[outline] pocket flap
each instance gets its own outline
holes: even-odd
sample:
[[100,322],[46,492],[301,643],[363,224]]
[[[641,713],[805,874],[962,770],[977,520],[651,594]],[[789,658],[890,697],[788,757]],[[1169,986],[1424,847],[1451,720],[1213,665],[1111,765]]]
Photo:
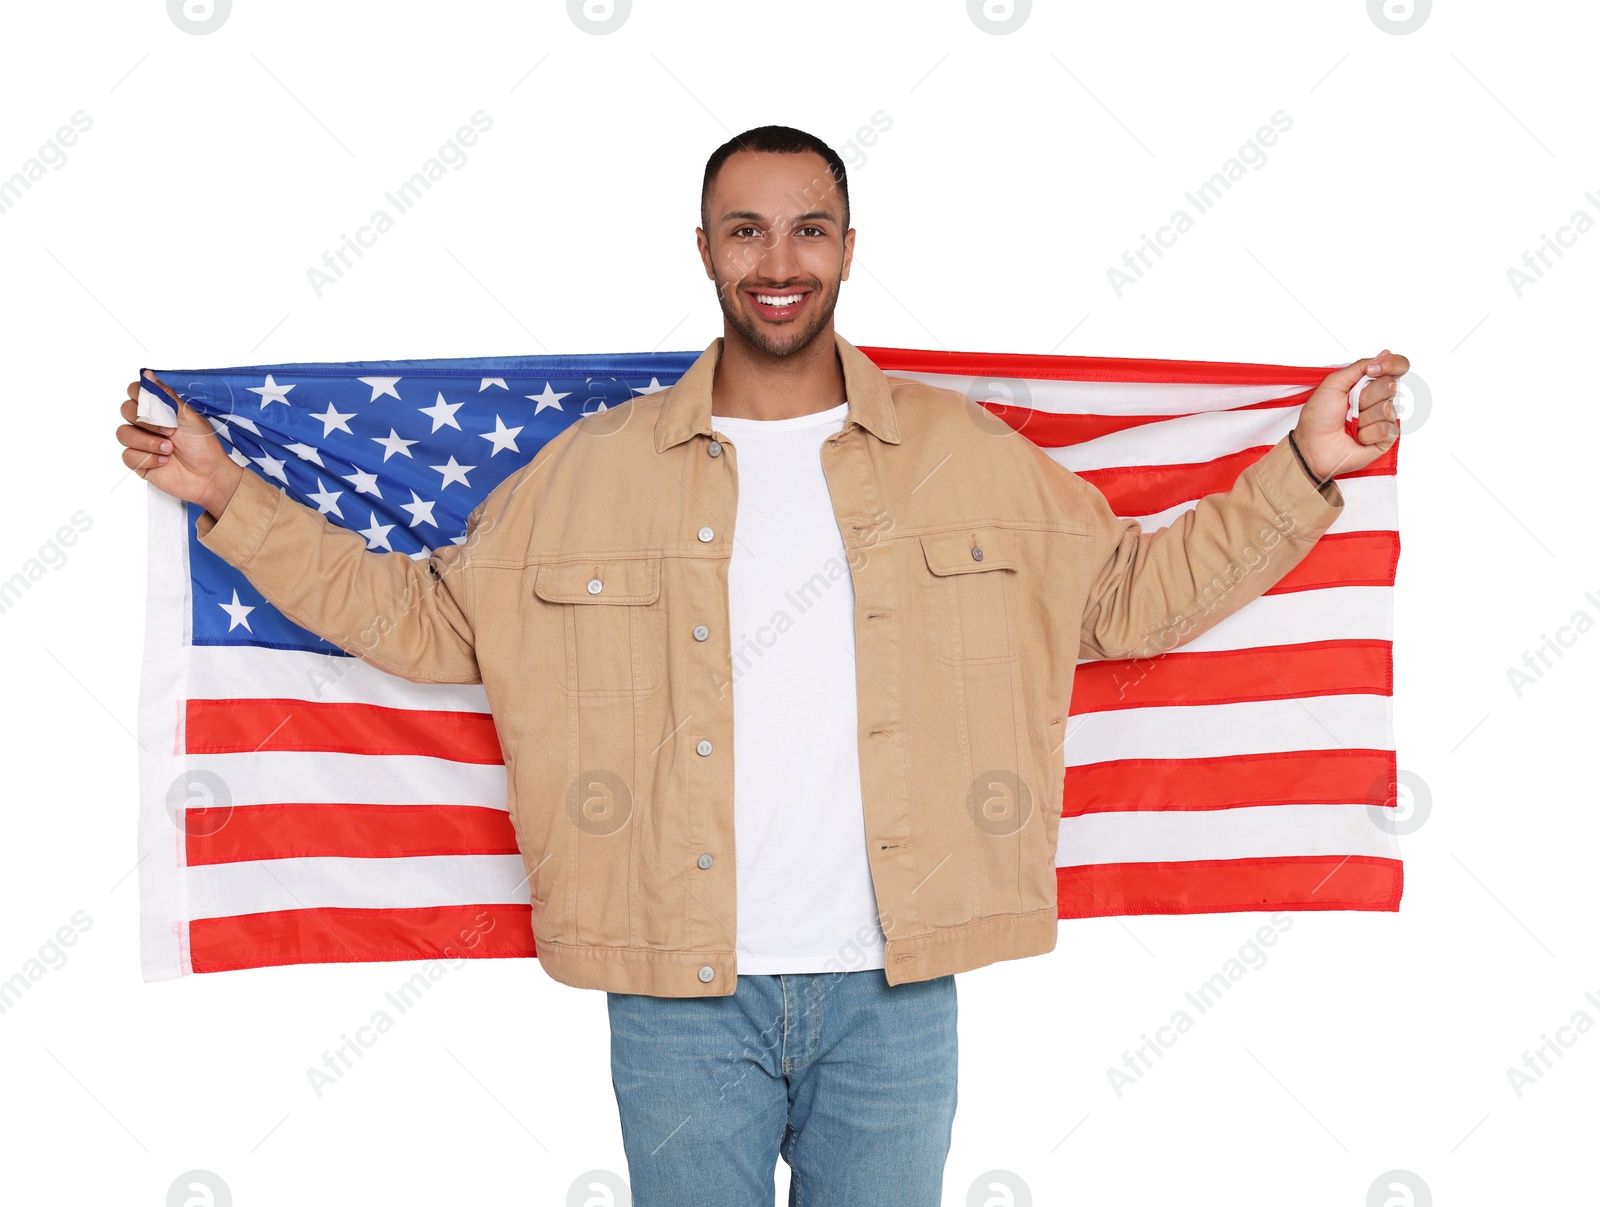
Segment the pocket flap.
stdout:
[[661,556],[630,558],[596,558],[539,564],[534,583],[534,594],[548,602],[629,605],[648,604],[656,601],[660,593]]
[[[936,575],[948,575],[999,569],[1018,569],[1011,534],[1004,529],[977,526],[968,528],[925,534],[920,537],[928,568]],[[981,552],[981,557],[975,555],[975,550]]]

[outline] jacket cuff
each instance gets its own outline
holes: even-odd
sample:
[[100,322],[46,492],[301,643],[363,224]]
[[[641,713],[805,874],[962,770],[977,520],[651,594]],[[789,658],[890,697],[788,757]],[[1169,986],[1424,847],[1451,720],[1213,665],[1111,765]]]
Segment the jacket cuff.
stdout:
[[283,492],[252,471],[246,469],[220,519],[203,510],[196,521],[196,535],[202,545],[236,567],[242,567],[255,552],[267,534],[285,497]]
[[1319,490],[1314,480],[1295,452],[1287,433],[1251,467],[1263,492],[1279,513],[1292,519],[1292,532],[1308,541],[1315,541],[1327,530],[1342,511],[1345,501],[1336,480],[1331,479]]

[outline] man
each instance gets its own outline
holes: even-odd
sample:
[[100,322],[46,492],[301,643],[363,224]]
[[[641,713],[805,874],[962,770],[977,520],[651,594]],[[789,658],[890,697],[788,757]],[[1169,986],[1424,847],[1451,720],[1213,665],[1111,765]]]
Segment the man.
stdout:
[[[844,165],[829,146],[796,129],[767,126],[730,139],[706,164],[697,246],[724,313],[725,329],[673,388],[572,423],[471,513],[466,540],[419,560],[379,552],[227,458],[207,422],[181,404],[175,429],[136,423],[133,384],[118,432],[124,463],[157,487],[204,507],[196,532],[290,618],[382,669],[421,682],[483,683],[505,753],[511,818],[527,870],[541,967],[563,983],[608,991],[613,1076],[635,1201],[645,1207],[770,1205],[779,1154],[792,1169],[791,1202],[816,1207],[938,1204],[956,1099],[956,972],[1052,950],[1057,930],[1055,852],[1064,774],[1061,747],[1077,658],[1156,656],[1210,628],[1273,585],[1304,556],[1344,506],[1333,475],[1366,467],[1397,439],[1392,399],[1407,358],[1387,353],[1330,374],[1302,408],[1297,427],[1236,481],[1157,534],[1117,520],[1102,495],[960,394],[885,375],[834,331],[833,312],[854,248]],[[1345,432],[1346,394],[1365,373],[1357,440]]]

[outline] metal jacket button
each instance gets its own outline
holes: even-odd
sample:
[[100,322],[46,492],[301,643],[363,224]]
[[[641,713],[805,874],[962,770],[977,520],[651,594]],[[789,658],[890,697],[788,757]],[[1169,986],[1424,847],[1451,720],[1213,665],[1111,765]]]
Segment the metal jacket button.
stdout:
[[971,551],[972,560],[979,561],[983,560],[984,553],[981,547],[974,547]]
[[602,581],[597,578],[589,580],[587,584],[587,591],[591,594],[597,594],[601,592],[603,587]]
[[704,641],[708,639],[709,633],[707,626],[701,625],[697,625],[693,630],[693,636],[698,641]]
[[710,741],[702,739],[696,746],[697,753],[705,757],[711,753],[713,748]]
[[713,979],[715,974],[714,970],[710,965],[700,967],[698,974],[699,979],[703,982],[709,982]]
[[713,866],[713,856],[708,853],[704,853],[698,858],[697,863],[698,867],[703,870],[708,869]]
[[709,527],[701,527],[697,533],[698,539],[702,542],[710,542],[714,536],[713,530]]
[[721,455],[722,451],[722,445],[717,440],[712,440],[708,446],[708,454],[712,457],[717,457]]

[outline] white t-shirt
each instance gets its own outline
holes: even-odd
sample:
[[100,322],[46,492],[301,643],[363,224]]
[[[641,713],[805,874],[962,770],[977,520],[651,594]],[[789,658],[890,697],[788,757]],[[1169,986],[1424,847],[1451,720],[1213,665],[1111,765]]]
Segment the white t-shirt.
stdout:
[[845,426],[847,402],[826,411],[778,421],[712,416],[713,429],[728,436],[736,451],[738,496],[729,577],[732,667],[738,972],[764,974],[883,968],[884,943],[868,861],[858,754],[853,582],[821,463],[822,442]]

